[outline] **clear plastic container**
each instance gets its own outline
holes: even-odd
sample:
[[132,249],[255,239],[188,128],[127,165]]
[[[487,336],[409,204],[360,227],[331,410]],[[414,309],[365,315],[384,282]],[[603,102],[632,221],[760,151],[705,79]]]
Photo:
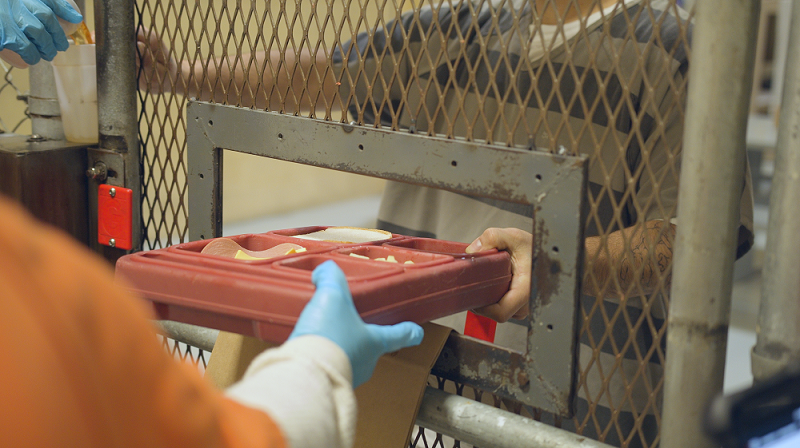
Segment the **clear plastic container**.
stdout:
[[72,45],[64,52],[59,53],[52,62],[65,137],[69,141],[80,143],[96,143],[98,139],[98,119],[96,69],[96,48],[93,43],[83,45]]

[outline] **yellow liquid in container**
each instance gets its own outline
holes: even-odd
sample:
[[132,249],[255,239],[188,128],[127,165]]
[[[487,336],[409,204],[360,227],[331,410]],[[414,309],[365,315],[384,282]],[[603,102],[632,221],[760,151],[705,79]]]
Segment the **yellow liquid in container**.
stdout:
[[76,45],[94,44],[94,42],[91,33],[85,23],[86,22],[81,22],[76,30],[69,37],[74,41]]
[[[94,41],[91,34],[84,21],[79,24],[71,24],[59,19],[66,33],[73,27],[77,27],[68,37],[72,39],[75,45],[94,44]],[[0,58],[17,68],[24,69],[28,67],[28,64],[24,62],[21,56],[14,52],[8,49],[4,49],[0,51]]]

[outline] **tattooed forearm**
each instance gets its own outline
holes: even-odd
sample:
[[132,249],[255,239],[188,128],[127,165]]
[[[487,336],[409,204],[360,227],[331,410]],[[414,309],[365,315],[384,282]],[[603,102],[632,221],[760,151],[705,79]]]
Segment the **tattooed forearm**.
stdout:
[[640,225],[614,232],[604,237],[591,237],[586,239],[585,267],[583,289],[584,293],[598,297],[618,297],[622,295],[638,295],[650,293],[661,287],[666,291],[670,287],[675,226],[668,222],[653,220]]

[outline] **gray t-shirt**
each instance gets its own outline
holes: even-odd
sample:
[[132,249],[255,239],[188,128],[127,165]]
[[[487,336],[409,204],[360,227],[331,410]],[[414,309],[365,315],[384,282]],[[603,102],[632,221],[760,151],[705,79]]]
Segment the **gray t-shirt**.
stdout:
[[[374,32],[363,33],[334,52],[335,73],[341,83],[339,93],[353,118],[394,129],[553,152],[563,147],[568,153],[589,155],[586,237],[602,235],[654,219],[678,223],[677,200],[691,28],[685,12],[665,0],[633,1],[604,12],[602,20],[585,22],[574,37],[556,31],[554,39],[546,35],[527,2],[500,2],[504,7],[495,10],[494,1],[448,2],[407,14]],[[563,426],[616,446],[629,439],[629,446],[650,445],[657,435],[664,353],[666,305],[663,297],[656,295],[600,302],[583,294],[580,307],[585,329],[581,332],[579,401],[577,417]],[[388,182],[380,209],[378,227],[394,232],[470,243],[488,227],[513,227],[532,231],[531,207],[396,182]],[[749,172],[743,172],[738,256],[742,256],[753,244],[752,191]],[[524,351],[525,328],[512,324],[499,325],[497,343]],[[463,330],[463,317],[448,320],[458,330]],[[538,58],[533,42],[545,47],[545,57]],[[656,395],[655,406],[647,403]],[[642,417],[640,429],[634,423]]]

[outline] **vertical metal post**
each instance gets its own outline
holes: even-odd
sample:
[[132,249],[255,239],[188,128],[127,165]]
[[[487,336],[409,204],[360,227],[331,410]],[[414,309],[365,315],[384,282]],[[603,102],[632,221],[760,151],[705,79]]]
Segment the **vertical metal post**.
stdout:
[[[770,199],[768,233],[762,280],[761,297],[757,329],[757,341],[752,353],[752,372],[756,382],[768,378],[786,366],[790,361],[800,359],[800,278],[796,272],[800,262],[800,235],[796,229],[800,214],[800,135],[800,56],[797,51],[789,51],[787,57],[773,181]],[[800,43],[800,7],[793,7],[791,17],[789,48],[797,48]]]
[[760,4],[760,0],[731,0],[723,5],[707,0],[697,0],[694,33],[680,184],[674,271],[667,335],[667,359],[665,369],[665,391],[661,437],[661,448],[714,447],[714,443],[704,435],[702,426],[704,410],[711,398],[722,390],[740,202],[746,158],[745,136],[747,123]]
[[[141,208],[140,151],[138,137],[136,64],[134,6],[134,0],[100,0],[95,3],[95,13],[97,57],[99,147],[102,152],[106,152],[109,158],[120,155],[124,164],[123,173],[117,173],[117,177],[109,177],[108,183],[133,189],[133,249],[141,248]],[[110,167],[113,162],[107,163]]]
[[48,140],[63,140],[65,137],[60,114],[59,104],[52,65],[49,61],[42,60],[38,63],[29,67],[30,93],[28,98],[29,112],[31,117],[32,135]]

